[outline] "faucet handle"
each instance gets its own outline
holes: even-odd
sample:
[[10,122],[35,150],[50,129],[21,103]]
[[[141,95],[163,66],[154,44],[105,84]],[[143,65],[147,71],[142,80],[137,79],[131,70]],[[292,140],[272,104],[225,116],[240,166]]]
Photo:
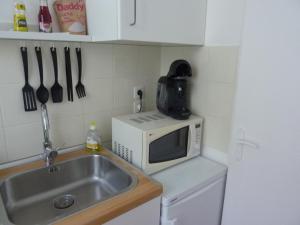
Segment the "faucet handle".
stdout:
[[49,158],[54,159],[57,157],[58,153],[56,150],[54,150],[50,152],[48,156]]
[[47,167],[51,166],[53,165],[58,154],[58,152],[54,150],[50,151],[47,155],[45,159]]

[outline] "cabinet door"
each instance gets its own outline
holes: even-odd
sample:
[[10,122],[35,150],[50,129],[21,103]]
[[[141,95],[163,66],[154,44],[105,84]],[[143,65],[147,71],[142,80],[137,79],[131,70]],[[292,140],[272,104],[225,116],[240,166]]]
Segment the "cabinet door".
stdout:
[[154,199],[130,211],[108,222],[102,225],[159,225],[160,221],[160,197],[158,197]]
[[204,40],[206,11],[206,0],[150,0],[119,0],[119,35],[118,39],[124,40],[167,43],[190,44],[203,44]]

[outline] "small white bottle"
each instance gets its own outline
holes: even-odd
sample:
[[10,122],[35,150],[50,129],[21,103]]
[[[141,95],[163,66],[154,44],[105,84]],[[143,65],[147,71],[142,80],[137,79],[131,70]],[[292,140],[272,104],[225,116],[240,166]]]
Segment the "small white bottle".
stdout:
[[101,145],[101,137],[96,127],[96,123],[95,122],[91,122],[90,125],[89,130],[87,134],[86,147],[88,150],[95,151],[97,152],[101,150],[102,146]]

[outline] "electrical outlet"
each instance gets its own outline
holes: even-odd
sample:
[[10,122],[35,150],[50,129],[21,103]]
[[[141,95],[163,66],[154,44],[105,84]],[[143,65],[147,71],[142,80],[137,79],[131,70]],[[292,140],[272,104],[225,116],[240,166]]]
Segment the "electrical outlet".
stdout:
[[[137,86],[133,88],[133,112],[136,113],[143,111],[144,100],[145,96],[145,90],[144,86]],[[138,95],[138,91],[142,91],[143,95],[142,97],[142,101],[140,101],[140,96]]]
[[137,86],[133,88],[133,99],[135,100],[139,99],[139,97],[137,93],[140,89],[143,93],[143,99],[145,95],[145,91],[144,88],[145,90],[144,86]]

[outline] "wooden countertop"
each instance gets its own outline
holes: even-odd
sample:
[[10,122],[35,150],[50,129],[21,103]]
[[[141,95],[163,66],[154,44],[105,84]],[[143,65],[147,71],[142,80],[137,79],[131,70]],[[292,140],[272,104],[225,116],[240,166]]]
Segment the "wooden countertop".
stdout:
[[[90,207],[60,220],[55,223],[55,225],[99,225],[107,222],[118,216],[123,214],[161,195],[162,193],[162,185],[159,183],[146,176],[140,171],[128,163],[116,156],[111,152],[104,149],[99,154],[107,157],[117,164],[119,166],[137,176],[138,180],[137,186],[128,191]],[[45,166],[44,161],[41,160],[25,164],[18,166],[0,170],[0,180],[6,177],[20,172],[24,172],[28,170],[44,167]],[[57,158],[57,162],[89,154],[86,150],[82,150],[61,154]]]

